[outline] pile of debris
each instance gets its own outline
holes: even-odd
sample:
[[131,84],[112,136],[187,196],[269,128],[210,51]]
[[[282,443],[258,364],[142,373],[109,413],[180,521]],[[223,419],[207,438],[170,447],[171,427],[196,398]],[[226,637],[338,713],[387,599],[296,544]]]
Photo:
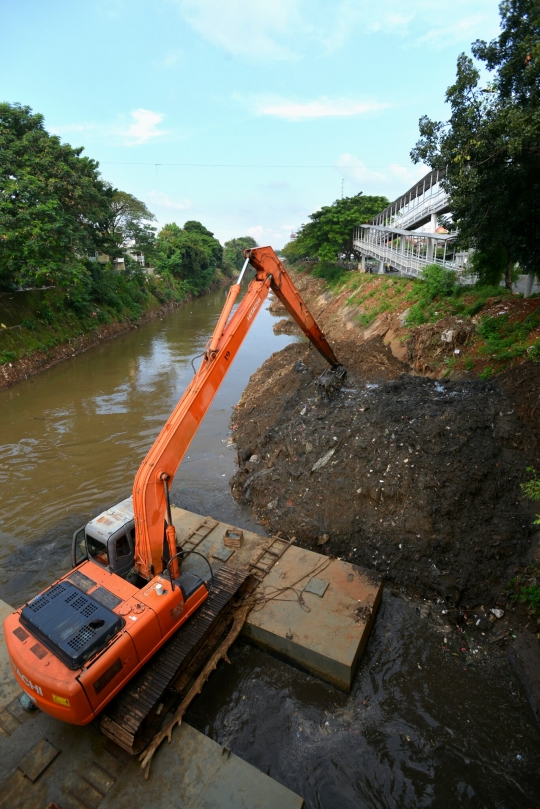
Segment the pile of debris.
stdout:
[[260,522],[274,533],[281,531],[305,547],[317,549],[379,571],[398,584],[410,586],[422,595],[437,594],[455,604],[504,603],[502,588],[529,551],[531,510],[519,487],[531,458],[531,438],[502,388],[493,380],[438,381],[403,373],[404,367],[378,339],[362,345],[344,341],[334,347],[350,374],[340,390],[328,391],[317,382],[326,363],[304,343],[297,343],[272,356],[251,378],[232,419],[240,466],[231,484],[234,497],[251,505]]

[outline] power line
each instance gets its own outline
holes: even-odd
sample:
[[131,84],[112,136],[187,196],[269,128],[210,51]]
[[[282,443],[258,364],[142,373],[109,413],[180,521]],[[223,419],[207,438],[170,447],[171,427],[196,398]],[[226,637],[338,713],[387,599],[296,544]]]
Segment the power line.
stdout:
[[320,165],[315,165],[267,164],[214,164],[192,163],[171,163],[149,162],[127,162],[105,161],[99,161],[101,165],[131,165],[161,167],[195,167],[216,168],[220,167],[233,168],[254,168],[258,169],[265,168],[283,168],[288,169],[292,168],[305,169],[323,169],[366,168],[391,168],[391,165],[377,165],[345,166],[336,164]]

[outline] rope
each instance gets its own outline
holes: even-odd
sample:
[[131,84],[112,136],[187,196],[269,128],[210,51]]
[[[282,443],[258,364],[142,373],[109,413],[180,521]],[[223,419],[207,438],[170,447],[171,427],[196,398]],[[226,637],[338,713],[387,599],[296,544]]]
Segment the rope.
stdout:
[[[305,574],[291,584],[280,588],[273,587],[267,584],[262,591],[246,596],[244,602],[250,601],[253,605],[252,610],[257,611],[262,609],[267,602],[274,600],[284,602],[298,602],[299,606],[307,612],[312,611],[303,599],[303,589],[296,589],[297,585],[308,577],[311,578],[325,570],[333,560],[333,556],[322,561],[311,571]],[[291,591],[295,594],[295,598],[279,598],[279,596],[289,591]],[[274,592],[267,592],[271,588]]]

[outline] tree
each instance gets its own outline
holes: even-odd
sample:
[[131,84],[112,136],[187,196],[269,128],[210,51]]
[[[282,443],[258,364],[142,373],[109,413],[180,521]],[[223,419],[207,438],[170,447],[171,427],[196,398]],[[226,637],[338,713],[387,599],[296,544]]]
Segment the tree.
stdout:
[[209,254],[211,263],[216,267],[220,266],[223,260],[223,248],[218,239],[215,239],[214,234],[199,222],[195,220],[190,220],[184,223],[184,231],[197,235]]
[[138,250],[144,253],[147,258],[153,254],[155,241],[155,228],[149,224],[155,220],[155,215],[149,211],[145,203],[128,193],[114,188],[112,196],[110,217],[108,224],[107,231],[112,243],[109,253],[119,256],[124,255],[127,248]]
[[187,222],[182,230],[177,224],[173,223],[164,226],[158,235],[156,246],[156,268],[161,275],[171,275],[184,282],[193,294],[199,294],[207,288],[215,275],[217,260],[222,254],[222,246],[204,226],[197,222]]
[[2,103],[0,109],[0,283],[5,286],[23,283],[68,285],[85,274],[85,257],[89,250],[101,249],[105,243],[104,233],[110,212],[112,190],[100,179],[97,162],[81,155],[83,148],[73,148],[45,130],[42,115],[32,113],[31,107]]
[[324,207],[309,216],[310,222],[302,226],[295,239],[287,244],[283,250],[283,255],[290,260],[315,259],[334,262],[340,258],[348,259],[356,256],[353,240],[353,227],[368,221],[390,204],[386,198],[381,196],[364,196],[361,192],[357,195],[336,200],[332,205]]
[[258,246],[256,240],[249,236],[243,236],[228,241],[224,243],[223,260],[224,268],[231,274],[236,270],[241,271],[244,261],[244,250],[254,248]]
[[473,55],[495,74],[488,88],[480,87],[480,73],[471,58],[462,53],[458,59],[456,83],[446,91],[446,101],[450,104],[451,114],[448,122],[433,122],[426,116],[420,119],[420,138],[411,154],[412,160],[425,162],[433,168],[446,168],[446,175],[442,182],[449,195],[454,218],[460,233],[460,243],[478,251],[485,257],[494,256],[494,265],[489,273],[485,261],[477,262],[491,282],[496,275],[495,266],[503,266],[506,286],[511,289],[513,267],[517,261],[523,269],[540,275],[538,248],[540,233],[540,89],[540,3],[536,0],[506,0],[500,4],[501,35],[489,44],[479,40],[472,44]]

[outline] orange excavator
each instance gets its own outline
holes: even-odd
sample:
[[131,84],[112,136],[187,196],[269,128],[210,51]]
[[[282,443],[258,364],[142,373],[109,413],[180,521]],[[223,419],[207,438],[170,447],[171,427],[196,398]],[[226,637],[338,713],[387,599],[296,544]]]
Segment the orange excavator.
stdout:
[[[271,289],[340,379],[346,374],[278,258],[270,246],[245,251],[245,263],[237,282],[231,286],[223,309],[196,374],[136,473],[132,497],[98,516],[73,535],[73,569],[9,616],[4,623],[6,643],[15,677],[28,696],[45,712],[71,724],[85,725],[94,719],[137,673],[147,671],[152,657],[161,660],[158,674],[146,675],[145,686],[156,691],[155,677],[161,676],[171,661],[162,659],[166,649],[176,642],[176,663],[181,657],[178,637],[184,646],[184,656],[206,630],[227,599],[231,599],[248,573],[224,565],[214,577],[210,564],[208,581],[180,568],[185,552],[178,548],[168,492],[177,469],[247,333]],[[248,264],[254,268],[256,274],[240,304],[232,314]],[[141,687],[137,694],[137,706],[141,706]]]

